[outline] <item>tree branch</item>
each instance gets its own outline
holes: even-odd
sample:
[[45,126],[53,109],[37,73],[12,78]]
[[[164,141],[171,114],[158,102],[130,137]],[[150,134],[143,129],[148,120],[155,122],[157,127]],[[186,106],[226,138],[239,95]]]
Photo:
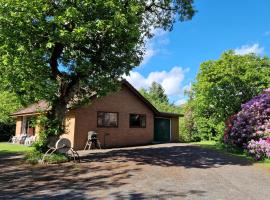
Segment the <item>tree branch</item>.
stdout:
[[53,50],[50,60],[50,65],[53,78],[55,78],[56,79],[59,75],[61,78],[62,74],[59,70],[58,67],[58,63],[57,61],[60,56],[62,52],[64,47],[63,46],[61,43],[56,43],[53,49]]
[[74,49],[82,52],[86,54],[89,54],[93,52],[89,49],[83,46],[75,46]]
[[145,7],[145,11],[152,12],[156,9],[153,9],[153,7],[163,9],[161,10],[172,11],[177,11],[177,7],[171,8],[173,7],[165,7],[165,5],[159,4],[161,5],[156,4],[153,0],[151,3],[151,4]]

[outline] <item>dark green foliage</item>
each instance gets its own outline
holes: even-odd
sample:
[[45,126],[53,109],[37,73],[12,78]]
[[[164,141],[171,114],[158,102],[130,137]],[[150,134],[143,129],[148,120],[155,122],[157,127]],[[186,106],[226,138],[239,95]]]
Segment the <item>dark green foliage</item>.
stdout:
[[15,125],[16,127],[15,123],[7,123],[9,124],[1,122],[0,123],[0,142],[7,141],[15,134]]

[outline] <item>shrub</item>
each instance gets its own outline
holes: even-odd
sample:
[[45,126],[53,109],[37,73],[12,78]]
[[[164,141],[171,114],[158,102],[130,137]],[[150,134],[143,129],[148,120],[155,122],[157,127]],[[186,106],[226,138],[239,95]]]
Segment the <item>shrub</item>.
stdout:
[[59,163],[61,163],[69,161],[68,157],[66,155],[58,153],[53,153],[52,155],[45,158],[45,162],[54,164]]
[[7,141],[11,138],[12,134],[13,136],[15,132],[15,126],[16,126],[14,122],[12,123],[8,123],[0,122],[0,142]]
[[34,151],[31,151],[27,153],[26,154],[24,159],[25,159],[27,163],[32,164],[37,164],[39,161],[40,160],[42,159],[43,154],[40,152],[36,150],[32,150]]
[[226,128],[224,137],[224,141],[229,144],[242,148],[246,148],[248,144],[251,140],[258,141],[262,138],[268,138],[270,131],[270,91],[266,90],[264,93],[257,96],[253,98],[253,99],[242,105],[242,110],[238,113],[229,119],[226,124]]
[[189,142],[193,141],[193,140],[192,136],[197,132],[196,128],[193,114],[192,109],[191,101],[187,103],[183,106],[184,114],[184,116],[179,118],[179,129],[180,133],[179,134],[179,138],[181,142]]
[[[41,161],[44,155],[44,154],[36,150],[34,150],[29,152],[25,155],[25,159],[27,163],[32,164],[36,164],[40,162],[38,161]],[[53,164],[67,162],[69,160],[67,156],[63,154],[57,153],[53,153],[52,155],[48,156],[46,156],[44,161],[47,163],[49,163]]]
[[[269,68],[270,58],[262,58],[253,54],[245,55],[237,55],[232,51],[227,51],[221,55],[221,57],[217,60],[210,60],[201,64],[195,83],[191,86],[192,99],[195,103],[193,111],[198,129],[199,135],[203,130],[203,138],[212,138],[217,139],[224,136],[224,123],[228,117],[236,113],[241,109],[241,105],[261,93],[261,91],[270,85],[270,66]],[[197,118],[204,118],[204,122],[200,123]],[[201,131],[199,124],[203,128]]]
[[258,141],[253,140],[249,141],[247,148],[248,149],[248,153],[257,160],[264,160],[266,158],[270,158],[270,143],[266,140],[261,139]]

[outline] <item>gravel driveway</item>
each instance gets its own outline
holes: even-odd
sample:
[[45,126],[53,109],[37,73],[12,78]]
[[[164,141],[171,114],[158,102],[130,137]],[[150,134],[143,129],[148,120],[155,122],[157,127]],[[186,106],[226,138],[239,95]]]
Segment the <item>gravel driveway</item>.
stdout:
[[265,200],[270,199],[270,170],[264,168],[259,165],[254,165],[244,159],[227,155],[211,150],[201,148],[196,146],[181,144],[162,144],[142,147],[99,151],[89,154],[85,153],[81,164],[76,164],[69,163],[58,165],[41,165],[33,166],[22,164],[19,158],[13,155],[0,156],[0,199],[117,199],[182,199],[191,200],[195,199],[216,200],[251,200],[260,199]]

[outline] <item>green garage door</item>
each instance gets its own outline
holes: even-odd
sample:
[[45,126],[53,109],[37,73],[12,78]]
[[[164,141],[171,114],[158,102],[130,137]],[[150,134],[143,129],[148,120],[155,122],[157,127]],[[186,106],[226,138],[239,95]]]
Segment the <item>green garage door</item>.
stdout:
[[154,140],[156,141],[169,142],[170,140],[170,119],[164,118],[155,118],[154,123]]

